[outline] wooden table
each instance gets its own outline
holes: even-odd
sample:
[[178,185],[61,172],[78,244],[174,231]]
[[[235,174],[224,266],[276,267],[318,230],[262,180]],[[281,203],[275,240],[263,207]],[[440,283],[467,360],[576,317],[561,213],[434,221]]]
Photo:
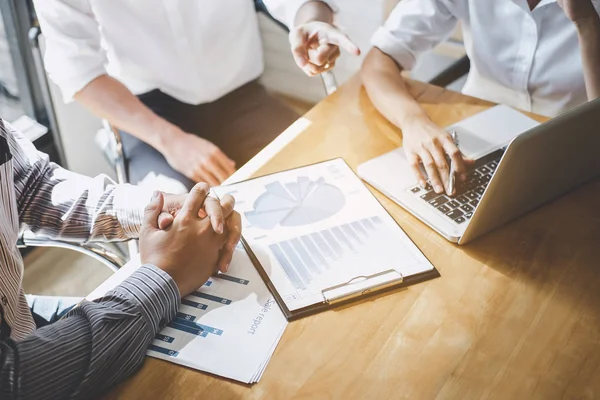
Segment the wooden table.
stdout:
[[[600,182],[596,181],[462,248],[449,243],[379,193],[374,191],[404,229],[442,274],[440,278],[291,323],[260,382],[249,387],[149,357],[139,372],[111,393],[107,398],[146,399],[434,399],[515,399],[600,398]],[[305,115],[311,125],[258,171],[258,175],[342,156],[354,169],[360,163],[401,145],[400,134],[374,108],[356,77]],[[412,83],[411,89],[436,123],[445,126],[490,107],[488,103],[424,84]]]

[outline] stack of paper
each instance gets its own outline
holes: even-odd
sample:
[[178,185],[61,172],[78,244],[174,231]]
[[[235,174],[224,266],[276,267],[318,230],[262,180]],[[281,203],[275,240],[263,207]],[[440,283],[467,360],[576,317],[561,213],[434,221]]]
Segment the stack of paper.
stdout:
[[[183,300],[176,318],[158,334],[149,348],[148,355],[231,379],[246,383],[254,383],[259,381],[287,325],[286,319],[272,296],[255,269],[242,247],[237,248],[228,272],[211,278],[205,285]],[[125,267],[131,270],[126,273],[122,270],[91,294],[88,299],[98,298],[117,285],[136,269],[132,267]]]

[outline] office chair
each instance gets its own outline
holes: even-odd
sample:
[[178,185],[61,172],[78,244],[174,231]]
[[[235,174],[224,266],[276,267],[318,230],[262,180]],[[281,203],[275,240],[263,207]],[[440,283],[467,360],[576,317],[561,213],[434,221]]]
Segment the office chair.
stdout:
[[[62,248],[72,250],[93,258],[97,260],[112,271],[116,271],[128,261],[121,250],[113,244],[103,243],[74,243],[58,240],[50,239],[42,236],[38,236],[27,230],[20,231],[20,233],[17,243],[18,248],[22,249],[36,247],[51,247]],[[50,115],[48,117],[51,123],[51,129],[55,135],[58,134],[58,129],[46,74],[43,64],[43,58],[40,46],[40,41],[41,31],[39,27],[33,27],[29,32],[29,40],[34,59],[36,71],[42,88],[43,101],[47,111]],[[62,158],[63,163],[66,160]]]

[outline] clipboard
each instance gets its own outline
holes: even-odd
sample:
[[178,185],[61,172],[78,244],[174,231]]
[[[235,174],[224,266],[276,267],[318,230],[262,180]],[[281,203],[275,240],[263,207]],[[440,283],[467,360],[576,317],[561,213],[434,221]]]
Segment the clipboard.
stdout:
[[[260,276],[274,297],[288,321],[296,320],[311,315],[332,309],[361,299],[368,298],[415,284],[439,277],[439,273],[427,257],[422,255],[432,266],[431,270],[415,274],[404,276],[393,267],[373,274],[360,274],[346,281],[321,289],[322,301],[308,306],[292,310],[288,306],[242,232],[241,243]],[[294,171],[303,168],[327,163],[338,160],[343,162],[364,188],[368,189],[356,174],[342,158],[337,158],[300,167],[284,170],[239,182],[230,185],[220,186],[221,189],[282,173]],[[402,229],[376,197],[369,190],[369,195],[375,199],[377,203],[394,222],[401,231]],[[417,247],[412,240],[407,236],[413,246]]]

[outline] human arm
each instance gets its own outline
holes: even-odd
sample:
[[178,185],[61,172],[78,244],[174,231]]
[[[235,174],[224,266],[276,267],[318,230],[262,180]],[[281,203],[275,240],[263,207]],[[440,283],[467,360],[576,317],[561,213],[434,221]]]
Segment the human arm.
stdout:
[[135,136],[156,149],[163,154],[172,167],[195,181],[206,181],[214,185],[220,183],[235,171],[235,164],[219,148],[210,142],[184,131],[157,115],[140,101],[127,87],[117,80],[107,75],[105,66],[107,62],[106,54],[101,45],[100,27],[94,16],[89,0],[35,0],[34,5],[46,42],[44,63],[50,77],[60,88],[66,101],[70,101],[74,98],[99,117],[107,120],[110,124]]
[[577,30],[581,52],[581,56],[586,87],[587,94],[590,101],[600,97],[600,20],[599,11],[590,0],[559,0],[558,3],[563,9],[568,18],[575,24]]
[[[372,40],[374,47],[366,57],[361,70],[361,76],[366,90],[372,102],[385,118],[402,130],[404,150],[413,173],[422,186],[428,178],[437,193],[441,193],[448,188],[450,168],[446,160],[446,155],[450,158],[458,174],[464,174],[466,170],[466,162],[452,140],[449,134],[434,124],[423,109],[410,93],[401,72],[412,69],[421,53],[431,49],[446,38],[455,28],[457,21],[444,1],[432,0],[403,0],[393,11],[387,22],[375,34]],[[428,177],[423,176],[420,168],[421,163],[425,168]]]
[[36,331],[22,341],[6,340],[0,342],[0,398],[29,399],[48,398],[52,399],[96,397],[128,376],[141,366],[147,347],[158,331],[174,317],[179,306],[180,298],[201,286],[216,269],[222,247],[237,244],[241,230],[240,215],[234,212],[232,198],[225,196],[223,202],[229,205],[221,210],[228,223],[225,233],[219,234],[214,232],[208,219],[197,218],[202,207],[209,209],[216,207],[215,199],[207,198],[208,186],[200,184],[189,195],[168,229],[160,229],[157,220],[164,206],[164,197],[157,192],[145,211],[140,241],[142,267],[115,289],[94,302],[84,302],[59,321]]
[[[47,155],[38,152],[31,142],[5,122],[0,119],[0,134],[8,143],[13,161],[13,173],[19,222],[35,232],[48,237],[77,241],[102,240],[122,240],[138,237],[144,209],[150,199],[151,191],[130,185],[117,185],[104,175],[92,178],[68,171],[49,161]],[[161,228],[167,228],[172,221],[171,214],[180,209],[186,199],[186,195],[166,195],[164,209],[158,219]],[[213,215],[214,211],[208,209],[201,212],[209,214],[215,231],[222,232],[224,221],[223,215]]]
[[83,302],[64,318],[51,325],[38,329],[21,341],[7,340],[0,342],[0,397],[10,399],[40,399],[87,398],[98,395],[125,378],[141,366],[148,345],[160,328],[174,317],[179,304],[179,292],[173,280],[168,274],[153,266],[148,265],[139,269],[121,285],[95,302]]

